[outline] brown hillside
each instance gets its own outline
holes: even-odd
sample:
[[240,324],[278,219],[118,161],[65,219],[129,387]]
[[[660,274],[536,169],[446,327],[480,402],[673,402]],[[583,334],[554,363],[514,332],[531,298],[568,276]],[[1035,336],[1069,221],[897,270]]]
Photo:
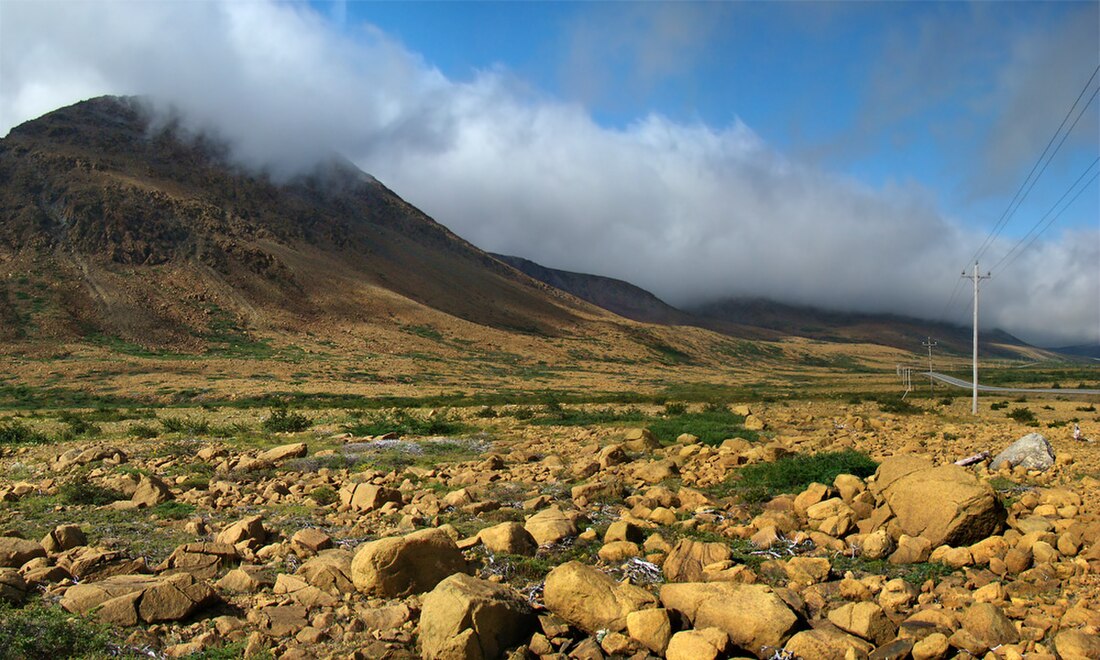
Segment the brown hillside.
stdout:
[[319,322],[361,321],[392,316],[401,306],[417,303],[476,324],[552,336],[598,312],[529,279],[473,247],[350,164],[335,159],[307,175],[282,184],[230,165],[224,146],[207,136],[188,136],[177,121],[156,121],[140,99],[103,97],[66,107],[13,129],[0,147],[0,337],[64,338],[99,333],[149,345],[194,345],[223,323],[245,321],[250,326],[306,331]]

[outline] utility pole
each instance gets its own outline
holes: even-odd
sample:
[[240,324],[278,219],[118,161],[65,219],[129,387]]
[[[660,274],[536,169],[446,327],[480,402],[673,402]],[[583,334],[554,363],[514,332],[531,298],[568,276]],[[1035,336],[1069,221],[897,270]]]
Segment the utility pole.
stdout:
[[930,396],[933,396],[933,380],[932,373],[933,369],[932,356],[932,347],[938,345],[938,342],[933,341],[929,336],[927,342],[922,343],[922,346],[928,347],[929,373]]
[[980,275],[978,269],[978,263],[976,260],[972,275],[967,275],[964,270],[961,277],[973,280],[974,291],[973,316],[973,341],[972,396],[972,414],[977,415],[978,411],[978,334],[979,284],[982,279],[991,279],[991,274],[987,272],[984,276]]

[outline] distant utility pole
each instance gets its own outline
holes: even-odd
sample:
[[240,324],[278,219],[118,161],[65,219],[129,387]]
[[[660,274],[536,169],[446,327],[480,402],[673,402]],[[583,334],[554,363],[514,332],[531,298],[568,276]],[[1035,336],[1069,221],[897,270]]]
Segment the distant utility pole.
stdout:
[[931,397],[933,394],[933,380],[932,373],[933,369],[932,356],[932,347],[938,345],[938,342],[933,341],[929,336],[927,342],[923,342],[922,345],[928,348],[929,367],[929,373],[930,395]]
[[973,316],[973,347],[972,392],[972,414],[977,415],[978,411],[978,333],[979,284],[982,279],[991,279],[991,274],[987,272],[984,276],[980,275],[978,269],[978,263],[976,260],[972,275],[968,275],[964,270],[961,277],[973,280],[974,291]]

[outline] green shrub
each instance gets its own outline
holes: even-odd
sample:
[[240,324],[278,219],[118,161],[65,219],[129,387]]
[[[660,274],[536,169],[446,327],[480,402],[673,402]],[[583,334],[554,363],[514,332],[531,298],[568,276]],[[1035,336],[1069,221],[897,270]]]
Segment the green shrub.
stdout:
[[738,437],[753,441],[759,438],[757,433],[743,428],[744,418],[723,407],[721,410],[706,410],[696,413],[686,413],[682,415],[657,419],[648,424],[648,429],[660,440],[665,443],[672,443],[681,433],[689,433],[699,438],[702,443],[713,446],[717,445],[726,439]]
[[888,397],[884,396],[876,398],[880,411],[885,413],[898,414],[914,414],[923,412],[923,409],[900,397]]
[[1008,401],[1002,401],[1000,402],[995,402],[991,404],[991,410],[995,411],[1003,409],[1008,407]]
[[78,478],[62,484],[59,488],[58,493],[62,502],[74,505],[86,505],[101,506],[127,498],[124,494],[116,490],[98,485],[84,478]]
[[49,438],[41,432],[35,431],[18,421],[14,421],[4,424],[0,424],[0,445],[7,444],[43,444],[49,442]]
[[950,396],[947,396],[939,399],[938,404],[942,406],[949,406],[953,404],[954,398]]
[[210,425],[207,420],[200,418],[196,419],[188,418],[165,417],[159,420],[165,432],[204,434],[208,433],[210,429]]
[[163,519],[182,520],[191,517],[194,513],[196,509],[194,505],[173,500],[160,503],[151,509],[151,512]]
[[1026,408],[1015,408],[1005,415],[1015,421],[1022,423],[1028,423],[1036,421],[1035,415],[1031,410],[1025,407]]
[[854,450],[845,450],[838,452],[828,452],[811,455],[791,455],[770,463],[759,463],[746,466],[740,469],[731,482],[725,484],[726,488],[741,496],[743,500],[753,502],[765,501],[779,494],[800,492],[812,483],[832,484],[839,474],[850,474],[863,478],[873,475],[879,464],[865,454]]
[[284,408],[275,408],[270,411],[270,415],[262,421],[262,427],[265,431],[272,432],[288,432],[293,433],[307,430],[313,425],[313,421],[305,415],[297,412],[291,412]]
[[445,414],[422,417],[410,414],[402,409],[392,412],[381,411],[369,414],[365,420],[360,420],[345,425],[344,430],[358,436],[375,436],[393,433],[404,436],[448,435],[462,432],[466,427]]
[[484,419],[492,419],[498,417],[497,411],[491,406],[484,406],[475,413],[476,417]]
[[160,429],[145,423],[136,423],[129,428],[129,433],[137,438],[144,439],[150,439],[158,437],[160,434]]
[[12,608],[0,600],[0,660],[11,660],[33,658],[111,657],[138,657],[136,653],[130,653],[113,643],[107,627],[67,612],[58,607],[48,607],[39,603],[32,603],[20,609]]
[[326,486],[321,486],[314,489],[310,492],[309,497],[315,501],[319,506],[325,506],[336,502],[340,499],[337,493],[333,488]]
[[101,433],[101,429],[98,425],[91,423],[80,416],[66,410],[57,419],[67,427],[65,432],[69,437],[86,436],[94,436]]
[[665,404],[664,414],[667,416],[681,416],[687,413],[687,404],[680,402],[671,402]]

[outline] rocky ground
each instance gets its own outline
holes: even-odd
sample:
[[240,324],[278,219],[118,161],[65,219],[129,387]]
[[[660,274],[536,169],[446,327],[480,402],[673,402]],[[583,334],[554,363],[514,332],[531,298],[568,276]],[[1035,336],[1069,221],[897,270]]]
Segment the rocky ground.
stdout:
[[[666,413],[639,409],[642,422],[537,426],[519,407],[459,411],[464,430],[442,437],[357,435],[336,424],[337,413],[318,413],[296,434],[248,432],[250,413],[229,413],[205,426],[129,420],[100,424],[99,435],[75,432],[71,416],[69,439],[0,443],[0,611],[0,657],[19,657],[38,616],[77,633],[106,630],[106,647],[71,652],[163,657],[703,658],[1098,658],[1100,652],[1100,443],[1072,440],[1073,418],[1087,437],[1100,438],[1100,421],[1093,406],[1071,401],[1031,402],[1037,422],[987,409],[977,421],[963,415],[964,403],[923,402],[914,415],[884,412],[873,403],[793,402],[731,406],[748,433],[714,442],[687,433],[668,439],[638,427]],[[990,459],[1032,430],[1050,440],[1005,462]],[[33,430],[52,422],[30,418],[5,422]],[[985,451],[992,453],[965,467],[952,464]]]

